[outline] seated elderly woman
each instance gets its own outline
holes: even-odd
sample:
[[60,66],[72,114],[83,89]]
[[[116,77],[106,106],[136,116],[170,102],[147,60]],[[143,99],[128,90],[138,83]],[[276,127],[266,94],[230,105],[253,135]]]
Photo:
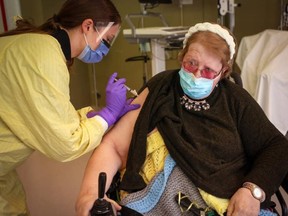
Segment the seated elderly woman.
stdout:
[[221,215],[236,216],[276,215],[270,210],[271,202],[271,197],[280,185],[288,170],[288,142],[284,137],[267,118],[258,104],[243,88],[227,79],[231,71],[236,50],[236,45],[234,37],[226,28],[215,23],[198,23],[189,29],[185,37],[183,49],[180,54],[181,69],[162,72],[151,78],[133,103],[141,103],[141,109],[127,113],[106,135],[89,160],[76,206],[77,216],[87,216],[98,194],[98,176],[100,172],[107,172],[107,188],[111,183],[113,176],[120,170],[122,174],[120,188],[122,192],[120,204],[107,198],[118,211],[122,208],[130,208],[143,215]]

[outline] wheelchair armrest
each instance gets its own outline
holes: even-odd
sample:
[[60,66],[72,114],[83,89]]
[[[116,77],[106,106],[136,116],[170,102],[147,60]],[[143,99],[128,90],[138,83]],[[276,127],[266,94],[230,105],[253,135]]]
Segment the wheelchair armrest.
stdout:
[[286,202],[281,193],[280,189],[278,190],[277,190],[275,194],[278,200],[281,207],[282,216],[288,216],[288,210]]

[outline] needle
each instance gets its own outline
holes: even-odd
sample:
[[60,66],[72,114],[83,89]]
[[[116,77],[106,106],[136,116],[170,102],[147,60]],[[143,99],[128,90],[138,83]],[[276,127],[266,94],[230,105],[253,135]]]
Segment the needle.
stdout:
[[[134,88],[133,90],[126,85],[124,83],[124,87],[131,93],[135,96],[138,96],[138,94],[136,90]],[[115,82],[119,80],[115,78],[114,79]]]

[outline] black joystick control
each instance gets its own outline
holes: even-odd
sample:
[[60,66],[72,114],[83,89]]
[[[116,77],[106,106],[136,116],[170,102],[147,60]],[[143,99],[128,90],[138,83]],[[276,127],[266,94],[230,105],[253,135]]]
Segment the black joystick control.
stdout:
[[99,175],[98,184],[98,199],[95,201],[93,206],[91,210],[90,211],[91,216],[115,216],[113,211],[111,203],[104,199],[105,192],[106,178],[106,174],[105,172],[101,172]]

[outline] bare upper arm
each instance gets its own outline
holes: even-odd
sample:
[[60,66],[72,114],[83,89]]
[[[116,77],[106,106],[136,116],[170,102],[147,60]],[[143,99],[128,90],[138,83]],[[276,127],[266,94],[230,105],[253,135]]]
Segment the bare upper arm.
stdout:
[[105,145],[109,143],[114,148],[121,159],[122,163],[122,168],[126,167],[126,162],[129,148],[134,128],[135,123],[142,107],[149,92],[148,88],[145,88],[138,97],[135,98],[132,103],[136,104],[140,104],[141,106],[139,109],[131,111],[126,114],[117,122],[103,138],[103,142],[105,142]]

